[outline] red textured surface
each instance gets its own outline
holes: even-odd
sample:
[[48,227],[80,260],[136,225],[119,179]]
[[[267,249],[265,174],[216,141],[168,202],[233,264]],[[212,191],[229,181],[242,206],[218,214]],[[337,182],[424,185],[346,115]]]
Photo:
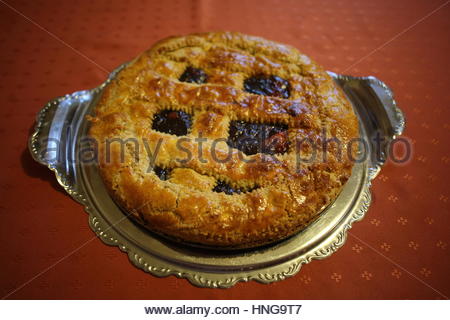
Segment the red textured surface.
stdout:
[[[429,15],[445,1],[440,0],[420,1],[282,1],[154,1],[9,1],[0,3],[0,92],[2,99],[0,126],[2,153],[0,160],[0,241],[1,245],[0,296],[14,299],[83,298],[145,299],[224,298],[345,299],[349,298],[432,299],[450,296],[450,197],[448,188],[450,157],[448,147],[450,124],[449,101],[450,4]],[[108,72],[123,62],[131,59],[159,39],[170,35],[213,30],[231,30],[260,36],[293,45],[330,70],[353,75],[374,75],[391,86],[407,118],[406,136],[414,142],[414,158],[404,166],[387,165],[374,183],[372,205],[365,219],[355,225],[344,247],[327,259],[306,264],[296,276],[275,284],[241,283],[229,290],[199,289],[176,277],[157,278],[136,269],[117,248],[107,246],[93,236],[82,208],[59,187],[52,173],[32,160],[27,150],[27,141],[36,113],[51,98],[82,89],[92,88],[103,82]]]

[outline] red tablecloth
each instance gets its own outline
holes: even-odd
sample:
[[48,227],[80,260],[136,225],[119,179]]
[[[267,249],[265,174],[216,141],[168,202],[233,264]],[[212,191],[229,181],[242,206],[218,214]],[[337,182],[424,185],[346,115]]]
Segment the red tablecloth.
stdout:
[[[415,1],[342,1],[181,1],[8,1],[0,3],[0,41],[2,49],[0,61],[1,124],[0,227],[1,258],[0,269],[0,296],[10,298],[142,298],[146,299],[227,298],[323,299],[370,298],[404,299],[443,298],[450,296],[450,196],[448,187],[450,158],[448,150],[450,86],[449,71],[450,5],[441,6],[445,0]],[[93,235],[82,207],[70,198],[57,183],[52,173],[32,160],[27,149],[27,140],[37,112],[51,98],[82,89],[92,88],[103,82],[108,72],[123,62],[131,59],[159,39],[171,35],[213,30],[231,30],[260,36],[293,45],[332,71],[354,75],[374,75],[391,86],[408,121],[405,135],[412,140],[414,148],[413,160],[399,167],[389,163],[374,183],[372,205],[365,219],[355,224],[344,247],[327,259],[306,264],[296,276],[274,284],[240,283],[228,290],[195,288],[185,280],[173,277],[157,278],[135,268],[117,248],[105,246],[98,238],[85,244]]]

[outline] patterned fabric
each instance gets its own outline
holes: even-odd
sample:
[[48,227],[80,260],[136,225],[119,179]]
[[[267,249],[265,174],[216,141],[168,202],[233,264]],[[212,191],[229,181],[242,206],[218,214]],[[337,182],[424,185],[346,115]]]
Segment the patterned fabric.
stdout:
[[[0,277],[0,295],[13,299],[72,298],[94,298],[181,299],[186,298],[281,299],[441,299],[450,296],[450,204],[448,187],[450,158],[448,144],[450,125],[449,96],[450,5],[441,6],[446,1],[244,1],[100,1],[84,2],[10,1],[0,4],[0,42],[2,46],[0,61],[0,93],[3,98],[0,112],[2,147],[0,185],[0,231],[2,258]],[[365,219],[350,230],[346,245],[330,257],[304,266],[296,276],[275,284],[241,283],[228,290],[198,289],[182,279],[153,277],[133,267],[125,254],[94,239],[82,207],[65,194],[50,171],[32,160],[26,146],[36,113],[50,98],[99,85],[111,70],[165,36],[212,30],[234,30],[256,35],[295,46],[332,72],[356,75],[374,75],[387,83],[395,92],[397,101],[408,119],[405,134],[413,144],[413,159],[404,165],[386,164],[373,186],[373,203]]]

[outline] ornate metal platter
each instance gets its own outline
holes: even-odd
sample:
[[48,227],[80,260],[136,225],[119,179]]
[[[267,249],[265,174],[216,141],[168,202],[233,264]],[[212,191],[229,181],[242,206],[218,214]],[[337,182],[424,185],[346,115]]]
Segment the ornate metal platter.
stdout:
[[91,113],[104,88],[123,66],[112,73],[107,81],[95,89],[77,92],[52,100],[38,113],[35,131],[29,141],[29,149],[34,159],[54,171],[58,181],[73,198],[84,206],[89,216],[89,224],[98,237],[106,244],[116,246],[128,254],[130,261],[137,267],[156,276],[175,276],[188,279],[192,284],[203,287],[230,287],[240,281],[254,280],[265,283],[281,280],[298,273],[302,265],[314,259],[324,259],[344,244],[347,231],[355,221],[362,219],[367,211],[371,200],[370,190],[371,180],[377,175],[386,159],[389,143],[403,132],[405,121],[401,110],[396,106],[392,92],[384,83],[373,77],[358,78],[329,73],[343,89],[352,102],[360,120],[361,136],[367,142],[373,141],[375,137],[381,138],[382,144],[367,143],[367,157],[355,164],[351,177],[335,202],[325,209],[317,220],[302,232],[288,239],[273,245],[253,249],[230,251],[219,251],[195,248],[161,238],[140,227],[129,220],[109,196],[103,185],[95,165],[90,165],[76,161],[78,153],[86,141],[87,123],[84,117]]

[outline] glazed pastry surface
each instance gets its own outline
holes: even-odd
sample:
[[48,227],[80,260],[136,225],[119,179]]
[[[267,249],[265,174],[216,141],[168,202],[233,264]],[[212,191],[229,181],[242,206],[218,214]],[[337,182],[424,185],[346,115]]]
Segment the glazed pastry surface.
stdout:
[[355,145],[351,140],[358,137],[358,121],[350,103],[340,89],[322,68],[292,47],[256,37],[230,32],[218,32],[167,38],[159,42],[127,65],[107,87],[92,116],[89,135],[98,142],[99,171],[113,199],[136,221],[152,231],[189,243],[228,248],[246,248],[269,243],[283,239],[305,228],[328,205],[334,201],[351,174]]

